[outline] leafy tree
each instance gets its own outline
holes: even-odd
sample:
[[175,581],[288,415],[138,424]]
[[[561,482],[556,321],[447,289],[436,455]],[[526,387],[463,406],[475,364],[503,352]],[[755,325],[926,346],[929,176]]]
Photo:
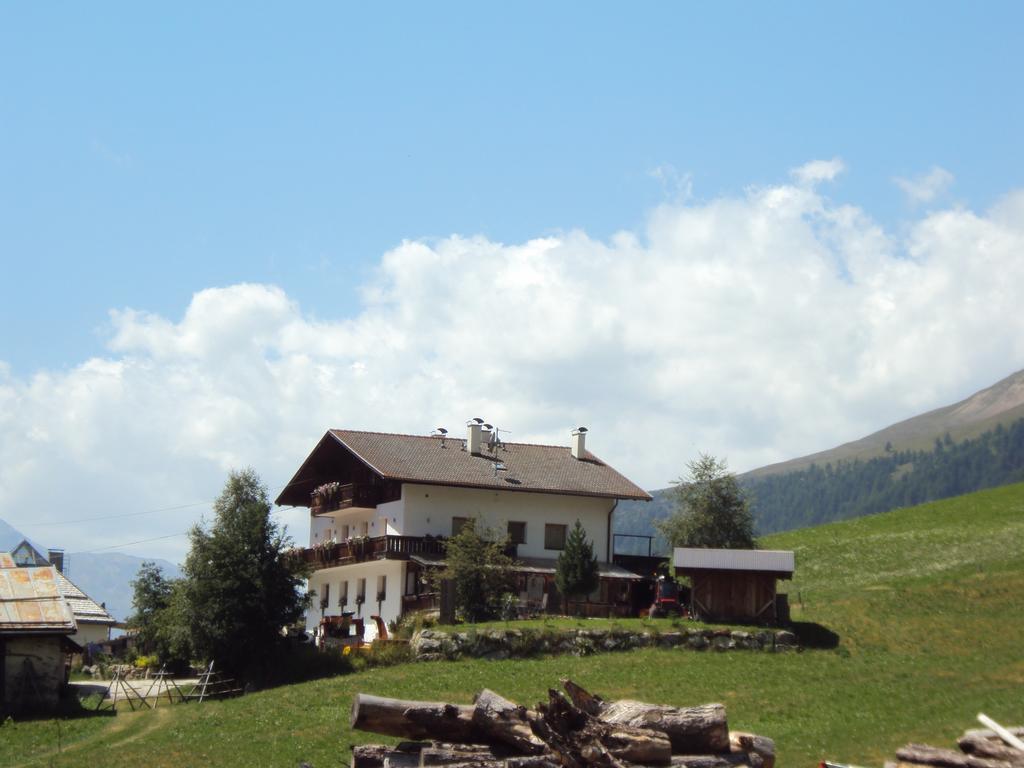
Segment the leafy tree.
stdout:
[[307,567],[289,554],[291,540],[271,517],[271,504],[266,490],[252,469],[230,473],[222,493],[213,506],[215,515],[212,526],[195,525],[190,532],[191,548],[184,565],[185,578],[179,605],[186,616],[195,650],[202,657],[215,660],[219,668],[238,678],[251,680],[265,678],[283,646],[281,628],[299,620],[309,600],[301,592],[303,580],[308,573]]
[[147,654],[153,652],[157,643],[158,621],[160,613],[166,609],[169,603],[172,590],[172,582],[165,578],[162,568],[151,561],[144,561],[131,585],[133,590],[132,604],[134,612],[128,619],[128,624],[135,629],[138,642]]
[[725,461],[702,453],[698,459],[688,464],[689,476],[674,482],[676,510],[670,517],[657,523],[658,529],[672,546],[716,548],[753,548],[755,544],[753,519],[745,493],[732,473],[728,472]]
[[557,560],[555,580],[559,591],[568,599],[574,597],[579,600],[595,590],[599,584],[598,565],[592,542],[587,539],[586,532],[578,519],[566,539],[565,546]]
[[500,616],[504,596],[513,590],[513,560],[505,552],[507,538],[490,529],[485,528],[475,520],[469,520],[446,542],[446,567],[439,575],[440,580],[451,580],[454,584],[456,609],[469,621],[479,621]]
[[136,629],[138,642],[144,652],[156,655],[161,663],[174,673],[186,672],[192,653],[191,638],[182,599],[184,583],[181,579],[166,579],[162,569],[153,562],[145,561],[132,583],[134,612],[127,622]]

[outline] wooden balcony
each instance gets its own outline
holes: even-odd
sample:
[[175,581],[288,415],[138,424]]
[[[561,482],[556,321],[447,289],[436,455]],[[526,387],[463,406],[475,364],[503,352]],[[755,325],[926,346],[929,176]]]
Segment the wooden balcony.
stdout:
[[403,595],[402,599],[403,607],[403,612],[433,610],[438,608],[440,604],[440,597],[438,592],[428,592],[415,595]]
[[322,494],[313,497],[311,508],[311,514],[316,515],[352,508],[376,508],[380,501],[380,487],[367,483],[349,483],[347,484],[328,484],[334,486]]
[[387,535],[378,537],[361,537],[338,543],[324,545],[303,549],[301,556],[304,561],[319,569],[375,560],[391,559],[406,560],[412,555],[419,554],[440,557],[444,555],[444,538],[439,538]]

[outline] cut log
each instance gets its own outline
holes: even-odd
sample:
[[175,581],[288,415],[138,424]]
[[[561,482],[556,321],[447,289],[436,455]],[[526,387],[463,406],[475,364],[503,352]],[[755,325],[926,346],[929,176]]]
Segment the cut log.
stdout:
[[509,757],[504,761],[506,768],[560,768],[560,764],[555,756],[551,752],[547,752],[541,755],[529,756]]
[[528,721],[526,709],[502,697],[489,689],[484,689],[478,696],[475,703],[472,717],[473,723],[479,731],[489,737],[488,742],[498,741],[523,754],[534,755],[540,754],[546,750],[545,743],[534,734]]
[[897,750],[896,755],[901,762],[920,765],[937,766],[941,768],[1007,768],[1007,763],[995,760],[963,754],[954,750],[938,748],[920,744],[909,744]]
[[418,768],[418,756],[407,753],[397,752],[391,752],[384,759],[382,768]]
[[740,731],[733,731],[728,735],[732,752],[754,753],[761,757],[764,768],[774,768],[775,760],[775,744],[772,739],[754,734]]
[[352,759],[351,768],[382,768],[389,757],[399,761],[407,759],[411,761],[410,766],[419,766],[421,744],[405,742],[397,746],[373,745],[356,745],[352,747]]
[[671,759],[671,768],[762,768],[763,762],[758,754],[727,753],[729,754],[703,755],[673,755]]
[[497,755],[489,746],[445,744],[434,744],[423,748],[420,752],[419,768],[428,768],[434,766],[449,766],[461,763],[480,761],[491,761],[503,759],[504,755]]
[[586,713],[593,716],[598,716],[607,704],[602,698],[587,691],[571,680],[567,678],[562,678],[560,682],[573,703],[577,708]]
[[473,723],[473,707],[468,705],[456,705],[444,703],[400,700],[358,693],[353,701],[350,724],[352,728],[409,739],[434,739],[447,742],[462,743],[483,743],[487,741]]
[[622,700],[605,704],[598,717],[604,722],[660,731],[668,736],[673,753],[685,754],[727,753],[730,749],[728,728],[725,707],[719,703],[685,708],[669,707],[628,700]]
[[720,703],[695,707],[679,708],[628,700],[608,702],[586,690],[571,680],[562,678],[562,684],[576,708],[607,723],[661,731],[669,737],[673,753],[681,754],[725,753],[729,751],[729,735],[725,709]]
[[483,758],[470,760],[462,762],[446,764],[444,768],[560,768],[560,764],[553,755],[543,756],[523,756],[498,759],[487,759]]
[[671,757],[671,745],[666,735],[658,731],[636,728],[626,725],[606,723],[577,708],[571,701],[558,691],[550,690],[548,703],[537,706],[541,716],[532,720],[533,731],[557,754],[564,767],[575,768],[583,764],[603,766],[618,766],[624,761],[649,765],[667,765]]
[[[1006,744],[995,732],[987,730],[973,730],[965,733],[958,741],[958,745],[963,752],[976,756],[1004,761],[1015,768],[1024,768],[1024,752]],[[1011,732],[1018,731],[1015,735],[1020,736],[1024,735],[1024,729],[1010,729]]]
[[1024,741],[1015,734],[1009,729],[999,723],[984,713],[979,713],[977,716],[978,721],[988,728],[992,729],[1004,743],[1019,750],[1024,754]]

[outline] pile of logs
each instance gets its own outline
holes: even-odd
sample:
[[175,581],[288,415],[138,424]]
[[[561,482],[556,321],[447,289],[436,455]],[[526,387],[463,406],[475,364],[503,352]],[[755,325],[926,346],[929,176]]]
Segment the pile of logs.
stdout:
[[353,746],[352,768],[590,768],[625,768],[636,765],[684,768],[774,768],[774,742],[769,738],[728,730],[724,705],[718,704],[681,708],[624,700],[607,702],[568,680],[561,681],[565,691],[549,690],[547,700],[528,710],[487,689],[480,692],[472,705],[397,700],[358,693],[352,706],[351,727],[410,740],[394,746]]
[[938,766],[942,768],[1024,768],[1024,728],[1004,728],[982,715],[978,717],[994,728],[990,729],[967,730],[958,741],[959,750],[939,748],[921,744],[909,744],[896,751],[897,763],[887,763],[887,768],[916,768],[926,766]]

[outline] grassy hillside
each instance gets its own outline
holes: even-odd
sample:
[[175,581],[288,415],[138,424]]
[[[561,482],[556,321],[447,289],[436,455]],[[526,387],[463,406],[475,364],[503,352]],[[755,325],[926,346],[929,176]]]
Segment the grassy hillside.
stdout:
[[298,765],[303,759],[320,768],[347,762],[349,744],[379,739],[347,729],[347,714],[354,692],[468,702],[473,693],[486,685],[522,702],[536,702],[561,675],[570,675],[602,695],[684,704],[720,701],[727,705],[731,725],[775,737],[783,766],[813,766],[822,757],[875,766],[909,739],[948,745],[982,710],[1002,721],[1020,723],[1024,664],[1018,646],[1024,631],[1019,595],[1024,594],[1024,485],[1015,485],[905,510],[769,537],[764,545],[797,551],[797,576],[788,586],[795,617],[806,634],[839,634],[839,647],[781,656],[738,652],[723,654],[653,650],[588,657],[493,662],[477,661],[404,665],[267,691],[235,700],[76,720],[21,723],[0,727],[0,765],[71,766]]

